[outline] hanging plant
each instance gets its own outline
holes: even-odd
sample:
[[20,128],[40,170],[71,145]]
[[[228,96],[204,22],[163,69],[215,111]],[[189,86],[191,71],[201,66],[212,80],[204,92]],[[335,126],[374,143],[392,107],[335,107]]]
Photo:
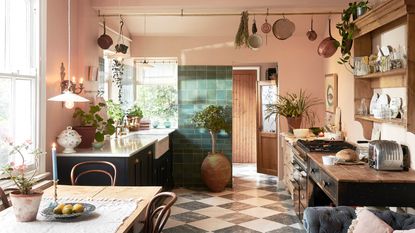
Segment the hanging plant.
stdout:
[[112,69],[112,82],[115,83],[118,89],[118,99],[121,104],[122,102],[122,77],[124,73],[124,65],[121,61],[114,59],[113,58]]
[[240,48],[242,46],[248,46],[249,31],[248,30],[249,16],[248,11],[243,11],[242,14],[240,24],[237,33],[235,37],[235,41],[234,43],[236,48]]
[[355,2],[349,3],[349,7],[343,10],[342,17],[341,16],[342,21],[336,25],[337,30],[338,28],[339,33],[342,38],[341,42],[339,44],[341,51],[342,57],[340,57],[338,63],[341,64],[349,64],[352,69],[355,67],[350,63],[351,54],[351,50],[353,43],[353,39],[354,35],[358,32],[358,28],[353,21],[357,18],[358,14],[358,9],[364,9],[364,11],[369,10],[368,1],[361,1],[359,2]]

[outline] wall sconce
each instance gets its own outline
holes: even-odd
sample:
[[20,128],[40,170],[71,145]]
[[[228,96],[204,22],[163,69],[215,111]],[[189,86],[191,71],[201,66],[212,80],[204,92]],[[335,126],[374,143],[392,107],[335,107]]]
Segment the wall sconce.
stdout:
[[89,102],[89,100],[83,97],[78,95],[79,94],[83,91],[84,87],[83,86],[83,81],[81,78],[80,83],[78,88],[74,79],[74,77],[72,81],[67,79],[65,79],[65,68],[62,62],[61,65],[61,73],[60,71],[61,79],[61,83],[60,85],[62,94],[53,97],[48,99],[48,101],[64,102],[64,106],[69,109],[73,109],[75,101],[76,102]]

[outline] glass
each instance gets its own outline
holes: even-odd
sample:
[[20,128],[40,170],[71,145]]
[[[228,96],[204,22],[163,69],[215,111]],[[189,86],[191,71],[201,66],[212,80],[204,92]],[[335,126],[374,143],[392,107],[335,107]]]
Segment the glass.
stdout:
[[360,115],[367,115],[368,113],[368,108],[366,103],[366,99],[365,98],[361,99],[361,101],[360,106],[358,111]]
[[273,85],[270,85],[266,86],[261,86],[260,92],[261,96],[261,110],[262,120],[261,118],[263,128],[262,129],[263,132],[270,132],[275,133],[277,129],[276,126],[276,114],[271,115],[269,118],[266,118],[267,114],[268,116],[266,109],[267,109],[267,105],[271,104],[275,104],[277,99],[277,86]]
[[12,126],[12,102],[11,98],[12,94],[12,84],[11,79],[2,77],[0,77],[0,137],[13,137]]
[[16,85],[15,114],[14,113],[15,119],[15,138],[14,136],[15,141],[20,142],[24,141],[29,140],[33,141],[33,136],[34,132],[31,130],[34,129],[34,111],[33,105],[34,107],[33,101],[34,97],[33,93],[32,80],[22,79],[17,79],[15,85]]

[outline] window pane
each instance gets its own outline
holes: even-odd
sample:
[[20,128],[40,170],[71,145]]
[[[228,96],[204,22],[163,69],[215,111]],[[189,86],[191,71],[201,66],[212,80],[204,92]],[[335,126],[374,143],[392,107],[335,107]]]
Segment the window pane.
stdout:
[[9,51],[10,64],[10,68],[13,72],[17,70],[21,73],[27,73],[27,71],[30,67],[29,61],[30,57],[30,51],[29,44],[31,39],[28,33],[30,29],[29,26],[28,8],[25,0],[12,0],[14,1],[9,1],[10,7],[9,17],[8,32],[9,39],[7,47]]
[[11,108],[12,84],[11,79],[0,77],[0,136],[3,137],[13,137],[11,115]]
[[6,9],[6,1],[0,1],[0,72],[3,71],[4,71],[6,65],[5,64],[5,55],[6,57],[5,48],[5,43],[6,33],[5,29]]
[[32,80],[25,80],[19,79],[21,80],[16,80],[16,98],[15,118],[16,122],[15,127],[15,141],[22,142],[28,140],[33,141],[32,134],[33,136],[33,131],[34,127],[33,122],[33,107]]

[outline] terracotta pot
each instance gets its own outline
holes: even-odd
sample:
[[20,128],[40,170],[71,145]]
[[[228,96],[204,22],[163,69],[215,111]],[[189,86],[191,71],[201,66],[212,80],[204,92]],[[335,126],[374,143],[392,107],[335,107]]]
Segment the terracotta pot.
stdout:
[[211,191],[215,192],[219,192],[223,191],[231,178],[231,165],[228,159],[221,153],[209,153],[207,157],[204,160],[201,167],[201,173],[202,179],[206,185]]
[[301,128],[302,119],[301,115],[300,117],[288,117],[286,118],[287,120],[289,132],[293,133],[293,129],[296,129]]
[[35,191],[31,194],[27,195],[22,194],[21,195],[19,191],[13,191],[10,195],[14,213],[17,221],[20,222],[28,222],[35,221],[38,211],[40,203],[42,198],[43,192],[39,191]]
[[72,128],[79,133],[77,134],[81,135],[81,139],[82,139],[81,143],[79,144],[77,148],[91,148],[95,138],[96,128],[91,126],[77,126]]

